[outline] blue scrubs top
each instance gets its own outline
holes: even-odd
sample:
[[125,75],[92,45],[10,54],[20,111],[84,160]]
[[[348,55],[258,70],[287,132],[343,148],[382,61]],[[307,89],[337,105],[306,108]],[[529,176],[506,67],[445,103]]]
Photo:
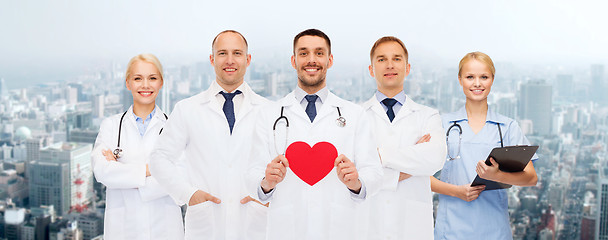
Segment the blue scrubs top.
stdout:
[[[506,189],[483,191],[475,201],[467,202],[456,197],[439,194],[439,202],[435,227],[435,239],[491,239],[495,240],[506,239],[512,239],[508,210],[508,197]],[[456,122],[462,127],[462,135],[459,158],[446,162],[441,172],[440,181],[456,185],[470,184],[477,175],[475,169],[478,162],[486,159],[493,148],[501,146],[498,125],[499,123],[502,132],[504,146],[523,145],[530,145],[516,121],[488,109],[485,126],[475,135],[468,122],[466,110],[464,106],[456,112],[442,115],[443,127],[447,130]],[[458,154],[459,136],[458,127],[454,127],[450,130],[447,142],[449,154],[454,157]],[[531,160],[535,161],[539,157],[535,154]]]

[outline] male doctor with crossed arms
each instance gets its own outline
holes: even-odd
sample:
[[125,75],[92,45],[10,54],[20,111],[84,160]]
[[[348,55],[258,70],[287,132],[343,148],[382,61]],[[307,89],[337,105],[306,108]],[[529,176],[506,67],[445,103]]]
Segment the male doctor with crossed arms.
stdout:
[[363,106],[366,112],[372,119],[374,137],[378,147],[384,171],[384,175],[380,192],[365,203],[365,207],[369,207],[368,212],[371,216],[359,219],[369,223],[362,225],[369,230],[363,239],[433,239],[433,213],[432,196],[429,177],[442,168],[445,160],[446,148],[445,134],[438,111],[429,107],[415,103],[411,97],[405,95],[403,88],[405,78],[410,72],[407,49],[402,41],[396,37],[386,36],[377,40],[370,51],[370,57],[371,63],[369,67],[370,75],[375,78],[377,85],[377,91]]
[[[271,201],[268,213],[268,226],[267,239],[287,239],[294,240],[303,239],[318,240],[355,239],[359,232],[356,219],[358,217],[357,202],[365,199],[374,193],[381,178],[382,172],[379,157],[372,138],[370,126],[362,108],[331,93],[326,86],[326,73],[333,63],[330,40],[326,34],[316,29],[308,29],[298,34],[294,39],[291,63],[297,72],[298,80],[296,89],[274,104],[263,107],[257,123],[253,142],[257,144],[252,149],[251,162],[252,166],[249,176],[251,195],[259,197],[261,201]],[[320,142],[329,142],[337,149],[337,158],[329,160],[329,169],[326,176],[312,185],[303,181],[294,172],[295,162],[290,162],[296,157],[284,156],[283,152],[291,144],[298,141],[305,142],[311,147]],[[273,133],[273,124],[282,115],[289,120],[279,120]],[[307,158],[305,162],[313,162],[319,159]],[[338,120],[341,116],[346,124],[340,124]]]

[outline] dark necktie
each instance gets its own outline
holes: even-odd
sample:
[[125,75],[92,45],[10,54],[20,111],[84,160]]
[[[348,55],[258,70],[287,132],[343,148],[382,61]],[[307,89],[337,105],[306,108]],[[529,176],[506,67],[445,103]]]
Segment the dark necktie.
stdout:
[[316,116],[316,108],[315,103],[318,97],[317,95],[306,95],[305,97],[308,102],[308,104],[305,110],[311,122],[313,122],[313,121]]
[[230,130],[231,135],[235,121],[234,107],[233,98],[238,94],[243,93],[239,90],[237,90],[233,93],[226,93],[223,91],[220,92],[223,96],[225,99],[225,101],[222,108],[228,122]]
[[393,107],[397,102],[398,101],[392,98],[386,98],[381,102],[388,108],[387,113],[389,120],[392,122],[395,117],[395,113],[394,112]]

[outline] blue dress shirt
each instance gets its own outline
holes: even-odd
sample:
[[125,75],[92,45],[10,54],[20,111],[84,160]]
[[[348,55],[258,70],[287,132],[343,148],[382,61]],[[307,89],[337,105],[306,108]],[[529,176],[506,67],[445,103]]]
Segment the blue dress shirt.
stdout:
[[135,118],[137,127],[142,138],[145,133],[150,121],[154,115],[156,110],[156,106],[152,111],[146,118],[145,120],[138,116],[133,112],[132,113]]
[[[403,90],[396,95],[392,98],[398,101],[397,102],[393,107],[393,111],[397,117],[398,112],[404,104],[406,100],[406,96]],[[389,97],[377,90],[375,94],[376,98],[381,104],[380,104],[383,108],[385,112],[389,109],[386,105],[382,104],[382,100]]]

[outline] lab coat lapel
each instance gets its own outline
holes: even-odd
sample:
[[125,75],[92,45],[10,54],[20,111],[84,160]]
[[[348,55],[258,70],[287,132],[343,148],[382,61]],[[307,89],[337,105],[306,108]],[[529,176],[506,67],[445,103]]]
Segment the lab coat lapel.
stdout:
[[133,109],[133,105],[131,105],[124,117],[124,121],[121,132],[122,131],[125,132],[130,130],[128,129],[134,129],[138,131],[137,124],[134,115]]
[[260,104],[260,103],[257,98],[257,97],[253,91],[248,85],[247,83],[243,82],[243,101],[238,114],[236,117],[235,128],[243,118],[249,113],[253,110],[254,106]]
[[300,106],[299,102],[296,100],[294,92],[293,91],[287,95],[282,99],[279,102],[280,105],[290,112],[290,114],[286,114],[288,118],[292,115],[305,120],[306,122],[310,122],[310,121],[307,114],[306,114],[304,109]]
[[[222,109],[222,106],[215,100],[215,96],[218,92],[212,92],[211,87],[205,91],[200,94],[200,102],[202,107],[203,107],[208,104],[207,108],[208,106],[212,111],[220,116],[225,118],[225,115]],[[200,111],[200,109],[191,109],[194,111]]]
[[[147,135],[150,130],[151,129],[155,129],[155,127],[156,125],[165,123],[166,119],[164,115],[164,112],[157,106],[155,106],[155,112],[153,117],[152,115],[152,117],[144,135],[144,136]],[[159,134],[159,132],[155,132],[154,134]]]
[[414,112],[418,110],[419,110],[419,105],[412,100],[409,96],[406,96],[406,99],[404,104],[399,111],[393,120],[393,123],[396,123],[401,120],[405,118]]
[[[336,107],[342,107],[342,106],[335,95],[330,92],[329,91],[326,101],[322,106],[313,123],[320,122],[323,118],[328,117],[332,117],[330,116],[335,115],[335,119],[339,118],[338,117],[338,113]],[[342,112],[345,109],[341,109]]]
[[374,94],[368,101],[364,103],[363,107],[367,110],[367,109],[371,109],[376,115],[382,119],[387,123],[390,123],[390,119],[389,121],[388,116],[381,104],[376,98]]

